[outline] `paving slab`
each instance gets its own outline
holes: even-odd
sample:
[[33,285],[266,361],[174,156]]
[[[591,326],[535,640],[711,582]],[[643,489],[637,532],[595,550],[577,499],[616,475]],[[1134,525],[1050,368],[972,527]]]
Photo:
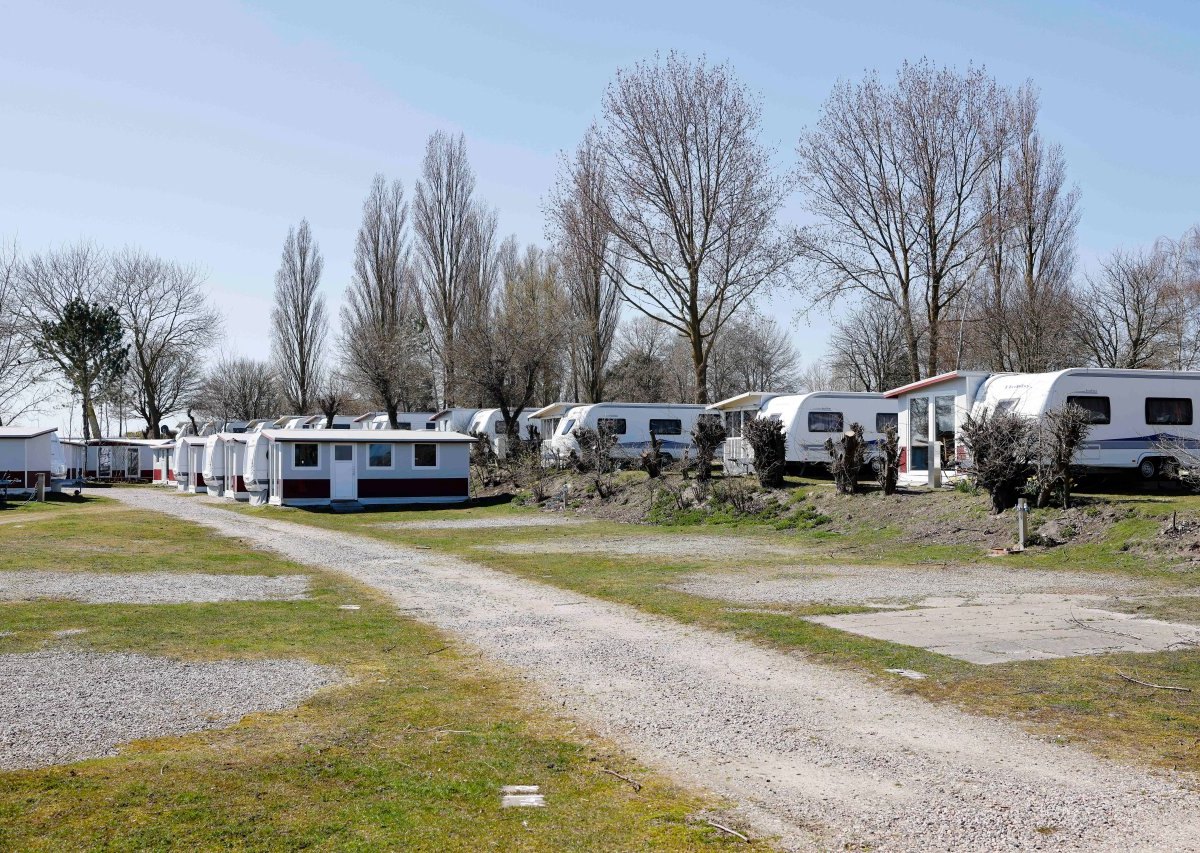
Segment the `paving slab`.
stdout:
[[1123,652],[1148,653],[1200,642],[1200,628],[1109,611],[1092,606],[1094,596],[1010,596],[998,603],[972,604],[940,602],[936,605],[907,610],[809,617],[809,621],[872,638],[913,646],[981,665]]

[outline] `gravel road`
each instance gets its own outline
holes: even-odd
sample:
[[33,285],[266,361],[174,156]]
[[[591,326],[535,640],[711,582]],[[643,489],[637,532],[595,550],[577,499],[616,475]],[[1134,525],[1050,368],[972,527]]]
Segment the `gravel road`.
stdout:
[[470,529],[494,529],[556,527],[586,524],[584,520],[573,517],[546,513],[535,515],[528,515],[434,520],[384,523],[372,525],[377,528],[388,529],[439,530]]
[[1200,797],[1179,778],[1108,763],[1074,747],[1053,745],[1003,721],[981,718],[886,690],[862,678],[737,640],[508,575],[455,558],[302,525],[227,512],[212,502],[147,490],[114,490],[113,497],[130,504],[187,518],[269,548],[300,562],[337,569],[386,593],[408,612],[470,642],[497,661],[512,666],[550,701],[678,778],[733,799],[743,820],[761,834],[778,834],[786,847],[799,849],[954,850],[1200,850]]
[[57,649],[26,653],[0,655],[0,769],[32,768],[115,754],[119,745],[136,739],[169,736],[230,726],[251,712],[284,710],[298,704],[321,688],[343,680],[335,669],[295,660],[190,662],[126,653],[102,653]]
[[481,549],[499,552],[525,554],[602,554],[628,556],[647,556],[688,561],[744,558],[752,554],[766,554],[798,556],[799,549],[741,537],[689,534],[660,536],[652,535],[589,537],[583,536],[566,536],[534,542],[521,542],[479,546]]
[[283,600],[306,598],[309,578],[305,575],[261,576],[158,572],[121,573],[116,572],[36,571],[0,571],[0,601],[28,601],[40,599],[70,600],[88,603],[156,604]]

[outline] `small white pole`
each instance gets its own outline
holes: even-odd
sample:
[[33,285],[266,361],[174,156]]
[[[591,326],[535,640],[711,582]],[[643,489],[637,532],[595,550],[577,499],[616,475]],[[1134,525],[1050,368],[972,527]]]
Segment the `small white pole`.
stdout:
[[1022,497],[1018,499],[1017,510],[1018,534],[1018,546],[1017,550],[1022,551],[1025,549],[1027,536],[1027,524],[1028,506],[1027,499]]

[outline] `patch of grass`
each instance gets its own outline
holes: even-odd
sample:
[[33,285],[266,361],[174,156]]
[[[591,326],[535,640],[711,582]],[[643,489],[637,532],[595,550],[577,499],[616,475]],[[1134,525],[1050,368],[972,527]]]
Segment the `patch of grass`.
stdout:
[[[689,817],[710,804],[674,787],[607,743],[576,729],[569,720],[532,708],[523,687],[484,665],[474,654],[462,655],[439,632],[399,617],[391,602],[339,575],[311,570],[263,553],[252,553],[195,525],[98,501],[68,524],[51,513],[21,529],[0,525],[0,569],[27,568],[32,557],[47,565],[116,569],[106,548],[128,543],[122,569],[252,570],[260,574],[307,573],[314,577],[310,600],[183,605],[123,606],[51,602],[0,604],[0,653],[22,652],[56,642],[51,631],[86,628],[68,642],[92,650],[132,650],[181,658],[298,657],[342,668],[350,683],[323,691],[291,712],[255,714],[230,729],[136,742],[114,757],[43,769],[0,773],[0,849],[268,849],[314,847],[333,849],[482,850],[708,849],[729,843],[719,832]],[[499,785],[539,784],[548,798],[546,809],[499,809]],[[600,771],[606,766],[644,783],[640,792]],[[358,612],[338,609],[345,601],[362,605]],[[56,557],[38,556],[52,546]]]

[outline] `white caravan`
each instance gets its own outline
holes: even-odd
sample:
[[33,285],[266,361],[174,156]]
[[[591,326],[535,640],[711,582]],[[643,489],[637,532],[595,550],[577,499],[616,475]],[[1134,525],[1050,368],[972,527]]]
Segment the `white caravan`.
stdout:
[[479,410],[474,408],[451,408],[440,410],[428,420],[433,423],[435,430],[466,433],[472,419]]
[[[405,412],[397,412],[397,429],[412,430],[432,430],[436,428],[433,419],[436,413],[432,412]],[[377,430],[390,429],[388,415],[384,412],[371,412],[352,420],[352,428]]]
[[[469,434],[479,434],[486,435],[491,443],[495,453],[502,458],[507,455],[507,437],[504,420],[500,408],[478,410],[472,417],[465,432]],[[531,415],[524,411],[517,419],[517,432],[520,439],[524,440],[528,438],[528,428],[531,422]]]
[[855,423],[861,424],[867,448],[866,455],[868,463],[875,458],[879,442],[888,427],[896,428],[898,420],[897,404],[880,393],[827,391],[818,391],[804,394],[776,394],[761,392],[748,392],[711,405],[708,410],[723,415],[727,435],[723,455],[725,470],[731,474],[745,474],[753,471],[753,452],[743,433],[745,425],[754,418],[767,418],[781,421],[785,435],[785,458],[789,471],[797,471],[809,464],[827,464],[830,460],[824,441],[839,438]]
[[981,386],[971,411],[976,417],[984,411],[1010,411],[1031,418],[1042,418],[1047,411],[1072,403],[1091,413],[1092,428],[1074,460],[1081,467],[1097,470],[1137,470],[1144,479],[1158,477],[1166,457],[1160,443],[1177,441],[1200,450],[1200,434],[1195,419],[1200,403],[1200,372],[1081,368],[1048,373],[1014,373],[992,374]]
[[564,414],[556,432],[543,446],[544,454],[555,460],[564,461],[581,452],[574,432],[580,428],[599,429],[606,426],[617,439],[610,454],[614,459],[631,459],[639,457],[642,451],[649,448],[651,433],[661,442],[661,454],[669,461],[680,459],[686,451],[694,456],[695,448],[690,434],[698,418],[715,414],[706,412],[704,405],[653,403],[629,403],[613,402],[577,406],[570,409]]

